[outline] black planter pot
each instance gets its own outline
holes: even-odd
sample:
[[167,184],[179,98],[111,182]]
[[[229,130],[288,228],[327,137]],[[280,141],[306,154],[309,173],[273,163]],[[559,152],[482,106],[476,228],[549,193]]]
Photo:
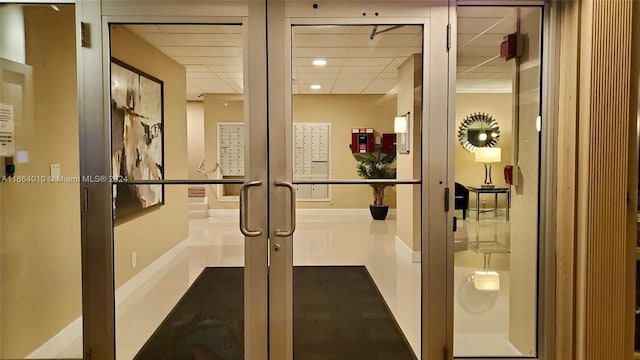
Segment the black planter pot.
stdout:
[[388,213],[389,207],[388,205],[382,205],[378,206],[374,205],[370,205],[369,207],[372,218],[376,220],[385,220],[386,217]]

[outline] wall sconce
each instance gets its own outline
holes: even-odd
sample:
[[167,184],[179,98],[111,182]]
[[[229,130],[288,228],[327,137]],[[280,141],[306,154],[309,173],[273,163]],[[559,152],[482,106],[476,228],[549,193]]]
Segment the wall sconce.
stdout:
[[485,171],[485,175],[484,184],[482,184],[482,187],[491,188],[495,186],[492,182],[491,175],[491,171],[492,163],[501,162],[501,148],[480,147],[476,149],[475,156],[475,161],[478,162],[484,163]]
[[398,153],[408,154],[410,147],[410,114],[408,111],[405,115],[394,117],[394,131],[397,135],[396,138],[396,147]]

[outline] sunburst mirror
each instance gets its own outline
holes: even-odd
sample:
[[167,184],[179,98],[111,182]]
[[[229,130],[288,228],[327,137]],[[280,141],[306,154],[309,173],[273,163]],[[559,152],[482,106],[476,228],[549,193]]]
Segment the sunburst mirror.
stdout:
[[461,145],[469,152],[474,153],[478,147],[495,147],[500,137],[500,130],[497,122],[490,114],[476,112],[469,115],[463,119],[458,129],[458,138]]

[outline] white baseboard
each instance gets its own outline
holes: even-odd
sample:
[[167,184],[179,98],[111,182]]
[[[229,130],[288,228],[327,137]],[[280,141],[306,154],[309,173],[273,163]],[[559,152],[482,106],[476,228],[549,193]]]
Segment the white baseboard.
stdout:
[[[369,209],[365,208],[298,208],[296,212],[301,221],[307,218],[337,217],[354,216],[370,216]],[[209,217],[238,216],[238,209],[209,209],[208,211]],[[396,209],[392,207],[389,211],[387,219],[392,220],[396,220]]]
[[208,216],[211,217],[220,217],[233,216],[238,217],[239,215],[239,210],[237,209],[208,209]]
[[[54,358],[67,349],[73,342],[82,337],[82,330],[83,328],[82,317],[78,317],[45,343],[26,357],[26,359],[33,359]],[[82,354],[82,349],[80,349],[80,357]]]
[[421,261],[421,251],[415,251],[410,248],[400,237],[396,235],[395,237],[396,243],[396,249],[405,254],[411,257],[411,261],[414,263],[420,263]]
[[[126,300],[135,295],[136,291],[145,286],[149,286],[149,280],[165,271],[170,271],[169,264],[182,254],[187,247],[188,238],[179,243],[131,278],[115,291],[115,301],[116,307],[121,304]],[[28,359],[54,358],[67,349],[73,342],[82,337],[82,317],[80,316],[74,320],[46,342],[26,357]]]
[[[148,283],[150,279],[163,271],[168,271],[166,267],[188,247],[188,238],[179,243],[152,263],[135,275],[115,291],[115,301],[117,306],[135,294],[137,290]],[[70,323],[54,336],[26,357],[30,359],[39,358],[51,358],[64,351],[76,340],[82,336],[82,317],[78,317]],[[297,209],[298,219],[302,221],[311,221],[316,218],[339,218],[349,222],[349,217],[370,217],[369,209],[365,208],[338,209],[328,208],[317,208],[312,209]],[[239,217],[238,209],[207,209],[208,217]],[[413,251],[396,235],[396,241],[402,243],[401,247],[397,246],[403,253],[410,254],[412,262],[421,262],[421,251]],[[387,219],[393,221],[396,217],[396,209],[390,209]]]

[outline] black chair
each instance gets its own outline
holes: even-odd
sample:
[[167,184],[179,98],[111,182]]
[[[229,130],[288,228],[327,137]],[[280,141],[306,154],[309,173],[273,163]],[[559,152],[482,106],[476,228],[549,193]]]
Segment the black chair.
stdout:
[[462,210],[463,214],[463,219],[466,219],[467,215],[467,210],[469,206],[469,191],[466,186],[456,182],[455,184],[454,203],[454,210]]

